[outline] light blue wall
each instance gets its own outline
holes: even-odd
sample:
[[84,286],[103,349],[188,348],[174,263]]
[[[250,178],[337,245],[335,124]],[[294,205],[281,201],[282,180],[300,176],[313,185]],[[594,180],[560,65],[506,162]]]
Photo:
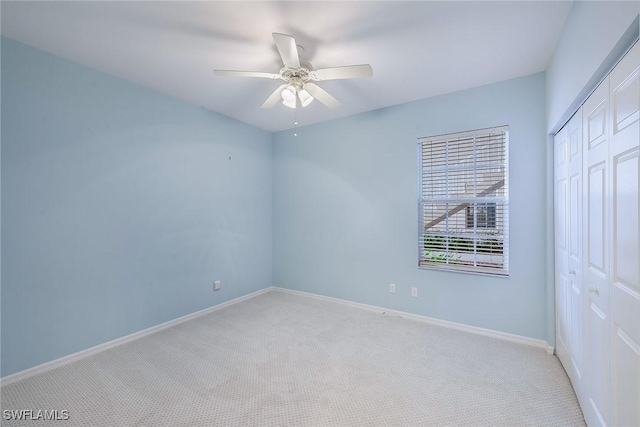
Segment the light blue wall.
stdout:
[[[137,331],[272,285],[272,153],[271,134],[225,117],[83,67],[4,38],[2,42],[2,155],[1,159],[2,221],[2,372],[3,376]],[[211,281],[221,278],[224,288],[214,294]]]
[[[538,74],[348,117],[343,119],[299,129],[297,138],[290,130],[274,134],[274,284],[285,287],[541,339],[547,338],[546,185],[545,75]],[[417,137],[489,127],[499,125],[510,125],[510,278],[501,278],[417,269]],[[410,286],[419,287],[419,299],[410,298]],[[391,295],[388,291],[389,283],[396,283],[397,294]]]
[[640,1],[575,1],[566,20],[564,30],[547,71],[546,93],[547,97],[547,129],[556,132],[570,117],[584,100],[588,94],[607,73],[633,40],[637,39],[639,30],[638,13]]

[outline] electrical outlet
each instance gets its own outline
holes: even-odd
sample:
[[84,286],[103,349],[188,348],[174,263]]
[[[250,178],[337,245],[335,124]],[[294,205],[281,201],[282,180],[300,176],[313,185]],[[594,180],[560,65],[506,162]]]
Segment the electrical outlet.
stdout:
[[391,294],[395,294],[396,290],[395,284],[393,283],[392,282],[389,286],[389,291]]
[[216,291],[217,291],[221,289],[221,281],[219,280],[215,280],[213,290]]
[[417,298],[418,296],[418,289],[416,287],[412,287],[411,290],[411,295],[412,297]]

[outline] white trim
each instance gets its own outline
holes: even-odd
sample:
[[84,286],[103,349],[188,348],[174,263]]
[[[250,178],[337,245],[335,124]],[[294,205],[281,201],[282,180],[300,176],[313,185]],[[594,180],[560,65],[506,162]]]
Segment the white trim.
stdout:
[[278,287],[271,287],[275,291],[308,297],[322,300],[331,301],[387,315],[398,316],[434,325],[448,328],[507,341],[531,346],[544,349],[549,354],[553,354],[555,348],[550,345],[544,340],[498,331],[468,325],[429,317],[400,311],[392,310],[380,307],[311,293]]
[[379,307],[311,293],[278,287],[270,286],[254,292],[184,316],[166,322],[80,351],[0,378],[0,385],[4,386],[51,370],[115,347],[152,334],[176,325],[269,292],[274,291],[304,296],[321,300],[331,301],[342,304],[388,315],[393,315],[461,331],[545,349],[549,354],[553,354],[555,348],[542,340],[472,326],[410,313],[386,309]]
[[241,302],[271,291],[273,287],[268,287],[193,313],[154,326],[74,353],[6,376],[0,379],[0,384],[4,386],[33,376],[68,364],[112,348],[152,334],[184,322]]

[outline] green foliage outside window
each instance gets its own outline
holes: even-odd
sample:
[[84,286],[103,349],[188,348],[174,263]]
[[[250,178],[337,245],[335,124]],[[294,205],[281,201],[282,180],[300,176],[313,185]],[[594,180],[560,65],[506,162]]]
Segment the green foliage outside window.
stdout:
[[[451,262],[461,259],[459,253],[474,253],[474,237],[454,237],[431,235],[425,235],[423,244],[424,256],[435,262]],[[475,243],[476,253],[490,255],[503,253],[503,241],[495,239],[479,237]]]

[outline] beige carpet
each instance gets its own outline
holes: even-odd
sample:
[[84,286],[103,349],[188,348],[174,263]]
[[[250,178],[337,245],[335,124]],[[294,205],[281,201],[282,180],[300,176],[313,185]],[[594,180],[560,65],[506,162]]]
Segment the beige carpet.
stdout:
[[577,426],[585,423],[569,381],[556,357],[548,355],[544,350],[433,326],[408,319],[392,317],[333,302],[273,291],[71,364],[1,388],[2,409],[69,410],[69,421],[0,421],[3,426],[254,426],[398,426],[455,425],[508,426],[531,425]]

